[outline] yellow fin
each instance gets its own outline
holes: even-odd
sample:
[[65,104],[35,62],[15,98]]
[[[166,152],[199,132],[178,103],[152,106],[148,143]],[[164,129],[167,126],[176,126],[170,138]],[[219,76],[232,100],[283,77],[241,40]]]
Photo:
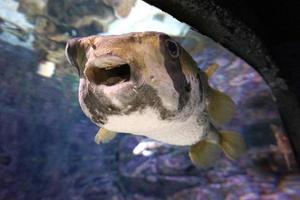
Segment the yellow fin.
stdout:
[[210,64],[205,71],[205,75],[206,74],[208,79],[214,74],[217,69],[218,69],[219,65],[215,63],[211,64]]
[[225,94],[219,91],[212,88],[210,88],[208,94],[208,113],[211,119],[217,123],[222,124],[229,122],[232,117],[234,113],[235,107],[235,105],[231,98]]
[[238,159],[246,150],[246,146],[244,140],[240,134],[236,132],[232,131],[220,131],[221,140],[220,143],[221,147],[223,150],[226,156],[231,159],[234,160]]
[[111,131],[110,131],[104,128],[100,128],[95,137],[95,142],[98,144],[103,143],[107,143],[113,139],[116,135],[118,133]]
[[191,146],[189,152],[189,156],[193,164],[201,168],[207,168],[213,166],[217,159],[219,158],[221,150],[219,145],[215,143],[210,142],[206,140],[203,140]]

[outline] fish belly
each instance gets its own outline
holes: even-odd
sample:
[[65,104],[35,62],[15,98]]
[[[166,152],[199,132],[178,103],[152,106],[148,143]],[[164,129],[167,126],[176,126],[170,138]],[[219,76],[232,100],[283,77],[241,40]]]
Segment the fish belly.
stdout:
[[201,126],[197,124],[196,117],[191,117],[182,121],[179,119],[173,120],[162,120],[157,112],[150,108],[147,108],[141,112],[139,111],[132,113],[129,115],[113,115],[108,117],[108,122],[104,126],[106,129],[117,132],[128,133],[136,135],[141,135],[159,141],[169,144],[182,146],[195,144],[202,139],[205,131],[206,130],[205,125]]
[[192,145],[196,143],[202,139],[203,133],[203,127],[200,127],[196,130],[192,130],[190,127],[186,126],[176,127],[176,125],[174,125],[164,130],[151,132],[143,134],[142,135],[146,136],[152,139],[163,142],[168,144],[184,146],[188,145]]

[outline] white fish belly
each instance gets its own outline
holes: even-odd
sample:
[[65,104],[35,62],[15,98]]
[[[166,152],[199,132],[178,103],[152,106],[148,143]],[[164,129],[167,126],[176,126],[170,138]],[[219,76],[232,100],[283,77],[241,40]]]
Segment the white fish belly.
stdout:
[[129,115],[114,115],[109,117],[107,122],[104,126],[106,129],[117,132],[129,133],[137,135],[142,135],[155,140],[174,145],[181,145],[181,146],[194,144],[201,140],[204,134],[204,130],[206,130],[204,126],[199,126],[196,121],[196,118],[192,116],[184,121],[177,120],[175,121],[161,120],[157,112],[150,108],[147,108],[141,112],[139,111],[132,113]]

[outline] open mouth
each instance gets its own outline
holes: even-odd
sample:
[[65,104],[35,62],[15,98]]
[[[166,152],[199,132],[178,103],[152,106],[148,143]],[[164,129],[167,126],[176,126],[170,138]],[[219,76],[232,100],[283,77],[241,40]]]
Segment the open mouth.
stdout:
[[122,64],[114,66],[108,66],[104,68],[92,67],[87,68],[85,72],[86,76],[87,76],[88,80],[98,85],[102,85],[111,86],[125,82],[129,81],[130,79],[130,68],[129,64],[125,63],[126,64]]

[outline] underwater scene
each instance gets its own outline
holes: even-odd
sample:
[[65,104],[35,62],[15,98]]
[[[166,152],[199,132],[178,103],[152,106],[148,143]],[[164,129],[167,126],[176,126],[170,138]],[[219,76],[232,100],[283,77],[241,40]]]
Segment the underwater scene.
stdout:
[[[300,177],[299,168],[287,135],[281,120],[275,100],[269,87],[264,80],[249,64],[209,38],[164,12],[140,0],[0,0],[0,7],[0,172],[0,200],[175,200],[293,200],[300,199]],[[241,156],[232,160],[226,152],[214,157],[210,151],[207,156],[196,161],[192,159],[190,145],[173,145],[167,142],[172,139],[161,136],[162,142],[144,136],[118,132],[109,138],[98,138],[99,127],[87,117],[86,108],[79,103],[79,78],[76,64],[68,51],[71,39],[95,35],[106,37],[134,32],[146,32],[150,31],[161,32],[172,37],[175,42],[168,43],[172,52],[178,43],[191,56],[201,70],[207,73],[210,86],[230,97],[236,106],[231,121],[216,126],[216,130],[230,130],[240,134],[245,142],[245,151],[236,152]],[[155,127],[161,124],[150,118],[139,119],[127,125],[128,129],[137,130],[145,124]],[[172,79],[174,86],[169,83],[170,90],[180,90],[182,79],[176,76]],[[188,140],[189,136],[183,137],[185,129],[175,127],[170,134]],[[209,162],[212,158],[213,165],[202,167],[196,164]],[[146,98],[151,98],[152,88],[145,92]],[[124,52],[133,50],[124,44]],[[107,79],[106,84],[111,84],[117,80]],[[147,47],[139,47],[150,52],[155,51]],[[162,71],[155,75],[163,77],[166,73]],[[156,95],[162,96],[170,91],[165,91]],[[122,124],[113,124],[112,128],[122,126]],[[134,59],[141,54],[132,54]],[[177,140],[173,143],[186,144]],[[91,71],[92,78],[97,72]],[[216,115],[223,116],[224,112]],[[188,90],[194,91],[192,86]]]

